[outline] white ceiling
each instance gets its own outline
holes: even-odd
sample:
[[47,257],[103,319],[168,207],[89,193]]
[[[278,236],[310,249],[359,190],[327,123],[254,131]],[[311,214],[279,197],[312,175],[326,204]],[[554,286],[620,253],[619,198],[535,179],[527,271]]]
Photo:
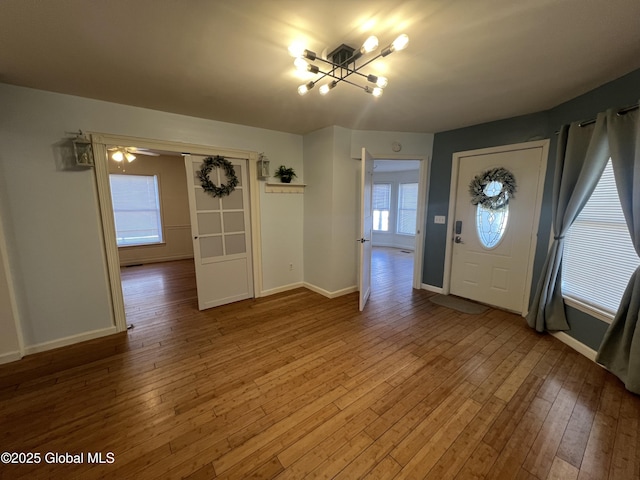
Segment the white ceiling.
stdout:
[[[189,115],[301,134],[331,125],[367,130],[436,132],[548,109],[640,67],[640,0],[470,0],[372,1],[327,0],[308,2],[285,0],[181,1],[169,0],[48,0],[2,0],[0,8],[0,82],[25,86]],[[371,73],[384,73],[390,80],[383,96],[376,99],[349,85],[341,84],[324,98],[314,89],[302,98],[295,90],[303,81],[295,73],[286,47],[297,40],[316,52],[330,51],[343,42],[358,48],[368,35],[375,32],[384,47],[403,31],[411,37],[408,48],[371,64]]]

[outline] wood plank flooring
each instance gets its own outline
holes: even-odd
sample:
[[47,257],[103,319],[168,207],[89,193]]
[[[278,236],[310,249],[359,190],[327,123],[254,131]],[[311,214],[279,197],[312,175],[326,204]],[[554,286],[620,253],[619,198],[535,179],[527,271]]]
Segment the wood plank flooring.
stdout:
[[[244,301],[203,312],[197,311],[193,264],[189,261],[129,268],[122,272],[128,319],[136,328],[126,333],[36,355],[0,367],[0,451],[85,454],[82,464],[56,464],[0,465],[1,479],[123,479],[305,478],[456,479],[640,479],[640,398],[626,391],[615,377],[548,335],[539,335],[527,327],[521,317],[493,309],[479,315],[464,314],[430,303],[431,292],[411,290],[411,254],[391,249],[373,250],[373,291],[368,307],[360,314],[356,294],[329,300],[304,288],[256,300]],[[87,464],[87,452],[113,453],[114,463]]]

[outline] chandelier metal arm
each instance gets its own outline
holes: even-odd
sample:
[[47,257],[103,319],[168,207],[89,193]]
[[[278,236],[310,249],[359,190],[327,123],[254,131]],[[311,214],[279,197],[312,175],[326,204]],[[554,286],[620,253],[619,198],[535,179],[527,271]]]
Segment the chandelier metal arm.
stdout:
[[[316,84],[324,78],[328,76],[336,79],[338,84],[341,81],[353,85],[366,91],[366,87],[361,86],[356,83],[346,80],[346,78],[353,74],[356,74],[364,78],[368,78],[368,76],[359,71],[383,55],[380,53],[358,67],[349,68],[349,64],[361,57],[361,55],[355,55],[341,63],[336,63],[320,57],[316,57],[315,59],[331,66],[332,68],[331,72],[318,71],[322,76],[313,81],[314,85]],[[346,74],[338,76],[333,73],[338,69],[347,71]]]
[[[322,74],[321,77],[313,81],[314,85],[326,77],[330,77],[335,79],[336,83],[344,82],[357,87],[361,89],[366,90],[366,88],[358,84],[346,79],[354,72],[350,72],[349,74],[341,76],[336,75],[332,72],[325,72],[319,71],[318,73]],[[366,78],[366,75],[360,73],[358,74]]]

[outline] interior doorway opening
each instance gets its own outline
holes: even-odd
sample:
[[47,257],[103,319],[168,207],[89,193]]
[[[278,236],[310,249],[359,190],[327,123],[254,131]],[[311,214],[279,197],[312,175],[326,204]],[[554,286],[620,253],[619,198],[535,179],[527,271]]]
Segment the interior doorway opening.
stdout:
[[[109,164],[109,149],[113,146],[127,146],[134,145],[138,148],[158,153],[163,152],[173,156],[182,157],[187,155],[217,156],[233,159],[244,159],[246,167],[246,179],[245,188],[250,193],[245,205],[252,227],[249,235],[251,239],[249,243],[254,264],[252,274],[247,281],[252,283],[255,298],[261,296],[262,286],[261,254],[260,247],[260,206],[257,181],[257,152],[218,148],[209,146],[95,133],[91,133],[92,143],[95,160],[95,171],[99,205],[104,238],[105,253],[113,310],[114,323],[118,332],[126,331],[127,324],[121,278],[121,265],[114,216],[114,210],[111,195]],[[123,162],[131,164],[123,152]],[[185,169],[185,175],[190,175],[185,166],[186,160],[181,168]],[[192,220],[187,231],[191,231]],[[191,215],[192,209],[190,202],[189,211]],[[194,241],[191,233],[190,240]]]
[[[418,250],[422,258],[421,237],[422,223],[419,219],[420,197],[426,195],[421,184],[422,160],[391,159],[376,159],[374,163],[373,178],[373,197],[372,206],[373,212],[372,251],[372,296],[387,298],[404,290],[404,294],[409,294],[416,285],[415,254]],[[421,282],[418,274],[418,289]]]
[[180,303],[180,309],[197,311],[197,296],[187,183],[183,157],[179,152],[151,150],[135,146],[108,145],[107,150],[109,181],[116,233],[116,240],[127,328],[146,326],[163,322],[167,312]]

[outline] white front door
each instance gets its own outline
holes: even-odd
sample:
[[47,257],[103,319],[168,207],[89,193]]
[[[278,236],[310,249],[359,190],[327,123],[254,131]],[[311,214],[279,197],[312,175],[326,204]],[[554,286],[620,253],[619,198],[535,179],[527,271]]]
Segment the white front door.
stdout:
[[[453,161],[458,161],[458,171],[454,221],[450,230],[453,249],[450,288],[452,294],[520,313],[525,313],[527,309],[531,279],[531,269],[536,236],[547,151],[546,142],[536,142],[535,146],[528,144],[515,145],[512,149],[506,147],[456,154]],[[474,177],[496,167],[504,167],[515,176],[517,190],[508,203],[508,211],[497,212],[494,216],[493,211],[483,211],[471,203],[469,187]]]
[[[201,310],[253,297],[253,270],[251,250],[251,232],[248,173],[247,160],[227,158],[232,164],[239,183],[230,195],[222,197],[214,197],[203,189],[197,175],[203,164],[204,156],[186,155],[185,162],[188,186],[189,202],[199,309]],[[209,173],[209,179],[217,186],[227,183],[227,178],[223,169],[215,168]]]
[[367,150],[363,147],[362,152],[361,179],[360,220],[359,254],[360,258],[359,287],[359,310],[363,310],[369,297],[371,289],[371,274],[372,238],[373,219],[372,218],[372,201],[373,167],[374,163],[373,159]]

